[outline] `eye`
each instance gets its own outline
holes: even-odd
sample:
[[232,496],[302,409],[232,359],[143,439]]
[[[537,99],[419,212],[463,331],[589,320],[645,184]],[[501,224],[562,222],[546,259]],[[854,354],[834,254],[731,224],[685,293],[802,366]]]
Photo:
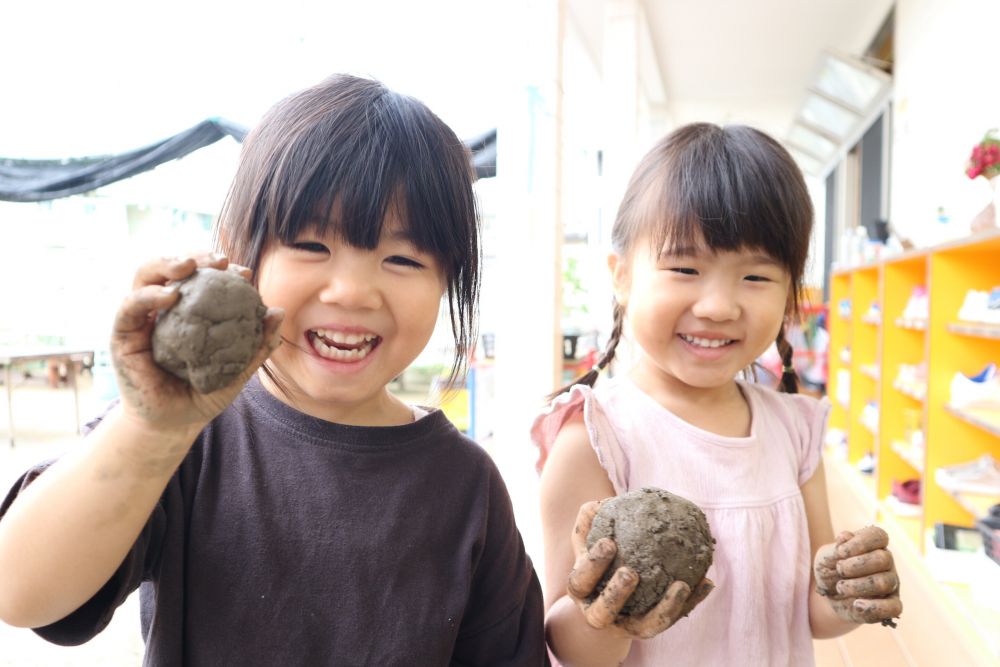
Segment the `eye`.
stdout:
[[412,268],[424,268],[424,264],[408,257],[398,255],[394,255],[387,258],[386,261],[394,265]]
[[688,275],[692,276],[699,275],[696,269],[685,267],[672,267],[667,270],[684,275]]
[[772,280],[766,276],[758,275],[749,275],[745,277],[745,279],[752,282],[771,282]]
[[296,250],[311,253],[324,253],[328,252],[327,247],[322,243],[311,241],[302,241],[290,244],[290,247]]

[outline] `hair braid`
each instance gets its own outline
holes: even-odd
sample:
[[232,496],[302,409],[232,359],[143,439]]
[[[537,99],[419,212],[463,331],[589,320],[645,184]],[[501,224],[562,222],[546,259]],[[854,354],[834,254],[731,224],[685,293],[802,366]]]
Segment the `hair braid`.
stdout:
[[785,326],[783,323],[775,340],[782,362],[782,370],[778,390],[788,393],[798,393],[798,381],[796,373],[793,366],[793,357],[794,351],[791,345],[785,337]]
[[615,300],[613,304],[613,312],[614,324],[607,344],[603,353],[598,361],[588,372],[552,393],[546,398],[550,400],[570,390],[574,385],[581,384],[593,387],[601,371],[608,367],[614,358],[616,349],[621,339],[624,326],[625,308]]

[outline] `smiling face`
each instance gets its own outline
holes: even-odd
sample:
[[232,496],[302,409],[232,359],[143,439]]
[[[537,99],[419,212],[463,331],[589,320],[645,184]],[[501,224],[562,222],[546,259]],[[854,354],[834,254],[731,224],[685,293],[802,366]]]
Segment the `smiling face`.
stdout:
[[333,422],[375,425],[406,421],[408,410],[388,393],[386,386],[408,366],[425,347],[433,331],[446,285],[444,273],[433,256],[418,249],[406,235],[403,222],[390,206],[377,247],[370,250],[351,246],[335,234],[336,225],[329,225],[326,232],[303,231],[289,245],[274,241],[262,257],[257,285],[265,304],[286,309],[280,332],[284,342],[270,357],[278,376],[296,407],[310,414]]
[[786,312],[790,290],[788,270],[765,253],[746,248],[733,251],[712,251],[700,239],[693,247],[675,248],[660,254],[652,252],[648,241],[638,243],[627,262],[615,255],[609,259],[618,301],[625,305],[634,338],[641,351],[633,377],[648,390],[681,390],[692,396],[705,395],[731,390],[734,378],[760,356],[776,338]]

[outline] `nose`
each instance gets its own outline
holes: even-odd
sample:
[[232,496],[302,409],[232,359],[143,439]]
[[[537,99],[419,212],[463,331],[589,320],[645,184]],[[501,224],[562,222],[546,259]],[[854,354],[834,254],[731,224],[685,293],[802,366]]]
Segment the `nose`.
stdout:
[[692,308],[692,313],[699,318],[717,322],[736,320],[740,317],[741,309],[732,289],[716,284],[707,287],[699,295]]
[[319,300],[326,304],[339,306],[346,309],[377,309],[383,303],[375,269],[371,266],[374,260],[358,255],[347,257],[347,253],[338,253],[337,258],[331,262],[329,274],[319,293]]

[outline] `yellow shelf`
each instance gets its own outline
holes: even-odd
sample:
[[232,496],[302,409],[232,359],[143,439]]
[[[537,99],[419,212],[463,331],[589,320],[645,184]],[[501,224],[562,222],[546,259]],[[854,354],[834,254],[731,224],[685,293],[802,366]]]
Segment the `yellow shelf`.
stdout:
[[926,331],[928,324],[928,320],[924,319],[909,319],[900,317],[895,320],[896,327],[903,329],[918,331]]
[[[847,406],[838,403],[831,420],[847,437],[847,465],[853,468],[864,455],[872,451],[877,461],[875,473],[869,476],[871,506],[901,525],[901,530],[919,553],[924,550],[923,532],[940,522],[971,526],[988,506],[983,499],[952,495],[935,483],[935,471],[970,461],[988,452],[1000,460],[1000,411],[958,409],[949,405],[951,380],[957,372],[968,373],[1000,359],[1000,325],[959,321],[958,314],[969,290],[989,290],[1000,283],[1000,229],[832,273],[830,287],[831,309],[849,310],[850,318],[830,318],[830,397],[850,396]],[[893,482],[916,477],[922,479],[921,515],[914,517],[896,517],[885,499],[891,496]],[[899,368],[921,365],[926,369],[926,387],[896,383]],[[911,297],[919,291],[927,294],[929,318],[902,318]],[[915,428],[921,431],[924,450],[918,453],[906,445]],[[868,402],[879,404],[877,417],[863,411]],[[872,317],[872,304],[878,304],[881,322]],[[849,383],[849,387],[836,387],[837,382]]]
[[927,392],[926,387],[919,388],[915,388],[903,385],[894,384],[894,389],[903,395],[913,399],[922,403],[926,398]]
[[894,505],[887,496],[878,502],[879,519],[893,522],[902,533],[914,544],[920,544],[922,532],[922,512],[918,507],[915,513],[911,515],[902,513],[899,508],[899,505]]
[[944,407],[946,412],[968,423],[981,429],[994,436],[1000,437],[1000,409],[957,408],[947,403]]
[[900,440],[893,440],[891,443],[891,449],[895,452],[918,473],[922,473],[924,468],[924,463],[922,459],[923,452],[914,452],[912,447],[905,442]]
[[976,337],[988,339],[1000,339],[1000,325],[980,323],[958,322],[947,324],[947,330],[952,333],[972,337]]
[[971,514],[975,517],[981,517],[986,516],[993,505],[1000,503],[1000,496],[990,495],[984,495],[968,493],[951,493],[957,502],[961,505]]

